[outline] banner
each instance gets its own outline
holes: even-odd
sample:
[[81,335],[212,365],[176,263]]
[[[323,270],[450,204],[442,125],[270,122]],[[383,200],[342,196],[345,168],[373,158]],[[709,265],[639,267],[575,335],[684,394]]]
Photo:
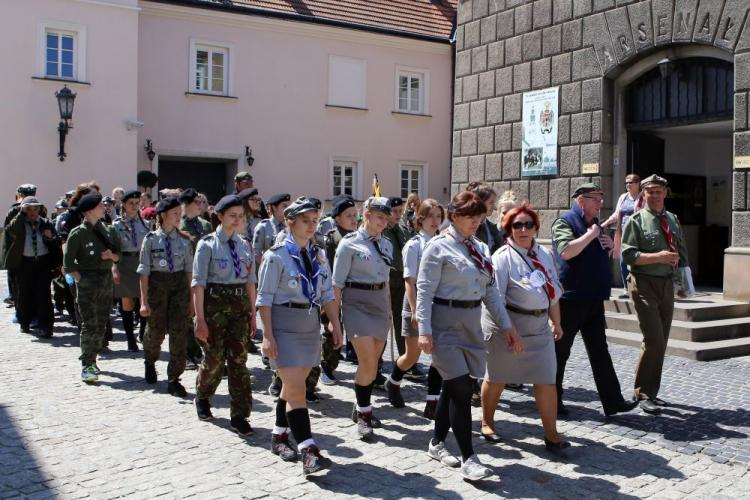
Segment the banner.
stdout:
[[558,171],[557,151],[558,135],[558,105],[559,87],[523,93],[521,172],[522,177],[536,176],[557,175]]

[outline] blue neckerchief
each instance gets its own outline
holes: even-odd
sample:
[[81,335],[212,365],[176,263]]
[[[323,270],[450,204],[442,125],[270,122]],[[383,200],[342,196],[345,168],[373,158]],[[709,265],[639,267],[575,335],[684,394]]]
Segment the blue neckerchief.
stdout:
[[317,297],[317,279],[321,271],[317,256],[318,248],[312,244],[308,244],[308,255],[311,261],[312,269],[312,276],[308,276],[307,271],[301,257],[299,248],[292,238],[291,234],[288,234],[284,242],[286,248],[289,254],[296,264],[299,270],[299,274],[303,292],[311,306]]

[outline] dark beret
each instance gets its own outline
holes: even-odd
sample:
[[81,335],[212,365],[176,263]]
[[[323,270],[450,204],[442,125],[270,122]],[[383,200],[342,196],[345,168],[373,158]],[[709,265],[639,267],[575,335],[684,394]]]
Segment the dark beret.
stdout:
[[103,198],[101,194],[97,192],[92,192],[83,196],[78,200],[77,207],[80,212],[84,213],[94,209],[101,203]]
[[308,197],[309,201],[315,206],[317,210],[320,210],[322,207],[322,202],[320,199],[312,197]]
[[140,199],[140,198],[142,194],[140,191],[136,190],[128,190],[130,191],[126,191],[122,197],[121,201],[124,203],[126,201],[130,199]]
[[292,196],[288,193],[277,193],[270,197],[267,201],[267,205],[277,205],[283,202],[290,201]]
[[332,204],[333,206],[337,205],[340,201],[345,200],[349,200],[354,201],[353,197],[350,195],[345,194],[341,194],[332,198]]
[[591,183],[585,183],[579,186],[574,192],[572,197],[575,198],[581,195],[593,192],[603,192],[598,184],[589,182]]
[[235,175],[234,180],[236,182],[240,182],[246,180],[252,181],[253,179],[252,175],[249,172],[245,171],[240,171]]
[[241,191],[237,194],[243,202],[254,196],[258,196],[258,189],[256,188],[248,188]]
[[404,205],[404,200],[400,197],[390,197],[388,200],[388,205],[392,208],[398,207]]
[[102,202],[105,204],[113,204],[114,202],[114,200],[109,196],[104,196]]
[[355,202],[349,197],[344,197],[334,202],[333,207],[331,211],[331,217],[337,217],[342,213],[349,208],[356,207]]
[[233,195],[228,195],[221,198],[214,208],[215,211],[221,213],[230,208],[243,205],[243,202],[238,195],[232,194]]
[[60,200],[56,203],[55,208],[68,208],[68,205],[66,201],[64,200]]
[[179,207],[180,205],[178,198],[174,197],[171,197],[160,200],[156,207],[156,213],[159,214],[163,213],[173,208]]
[[191,203],[198,197],[198,193],[192,188],[188,188],[183,190],[178,198],[178,202],[187,204]]
[[667,188],[668,183],[666,179],[656,174],[652,174],[652,175],[644,179],[640,183],[641,190],[653,184],[662,186]]
[[314,211],[319,210],[311,200],[305,197],[300,197],[297,199],[284,210],[284,217],[287,219],[293,219],[305,212]]
[[21,184],[17,189],[17,193],[22,195],[26,197],[27,196],[36,196],[37,186],[31,184]]

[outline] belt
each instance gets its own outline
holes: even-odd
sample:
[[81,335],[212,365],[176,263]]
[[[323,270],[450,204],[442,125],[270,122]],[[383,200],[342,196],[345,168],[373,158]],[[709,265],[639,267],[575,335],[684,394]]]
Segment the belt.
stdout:
[[301,303],[287,302],[288,303],[274,304],[273,306],[295,309],[308,310],[313,308],[318,309],[319,306],[316,304],[305,304]]
[[124,256],[135,256],[139,255],[139,253],[138,251],[135,251],[131,252],[121,252],[121,255]]
[[232,295],[243,296],[247,295],[247,291],[245,285],[237,284],[208,284],[207,290],[211,296],[228,295]]
[[529,310],[518,307],[511,304],[506,304],[506,309],[512,312],[525,315],[529,315],[538,317],[547,314],[548,309],[543,309]]
[[387,284],[386,282],[370,284],[366,283],[350,282],[346,282],[344,287],[363,290],[380,290],[384,288]]
[[434,304],[443,305],[454,308],[470,309],[475,308],[480,306],[482,301],[480,300],[460,300],[446,299],[435,297],[433,299]]

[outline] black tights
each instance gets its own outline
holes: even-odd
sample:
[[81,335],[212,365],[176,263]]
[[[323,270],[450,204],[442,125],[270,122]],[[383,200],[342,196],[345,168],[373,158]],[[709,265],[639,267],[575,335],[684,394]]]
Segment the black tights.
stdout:
[[471,418],[471,399],[473,391],[472,378],[468,374],[448,380],[444,380],[441,393],[436,410],[434,434],[434,441],[444,442],[450,429],[452,429],[464,461],[474,454],[471,436],[472,423]]

